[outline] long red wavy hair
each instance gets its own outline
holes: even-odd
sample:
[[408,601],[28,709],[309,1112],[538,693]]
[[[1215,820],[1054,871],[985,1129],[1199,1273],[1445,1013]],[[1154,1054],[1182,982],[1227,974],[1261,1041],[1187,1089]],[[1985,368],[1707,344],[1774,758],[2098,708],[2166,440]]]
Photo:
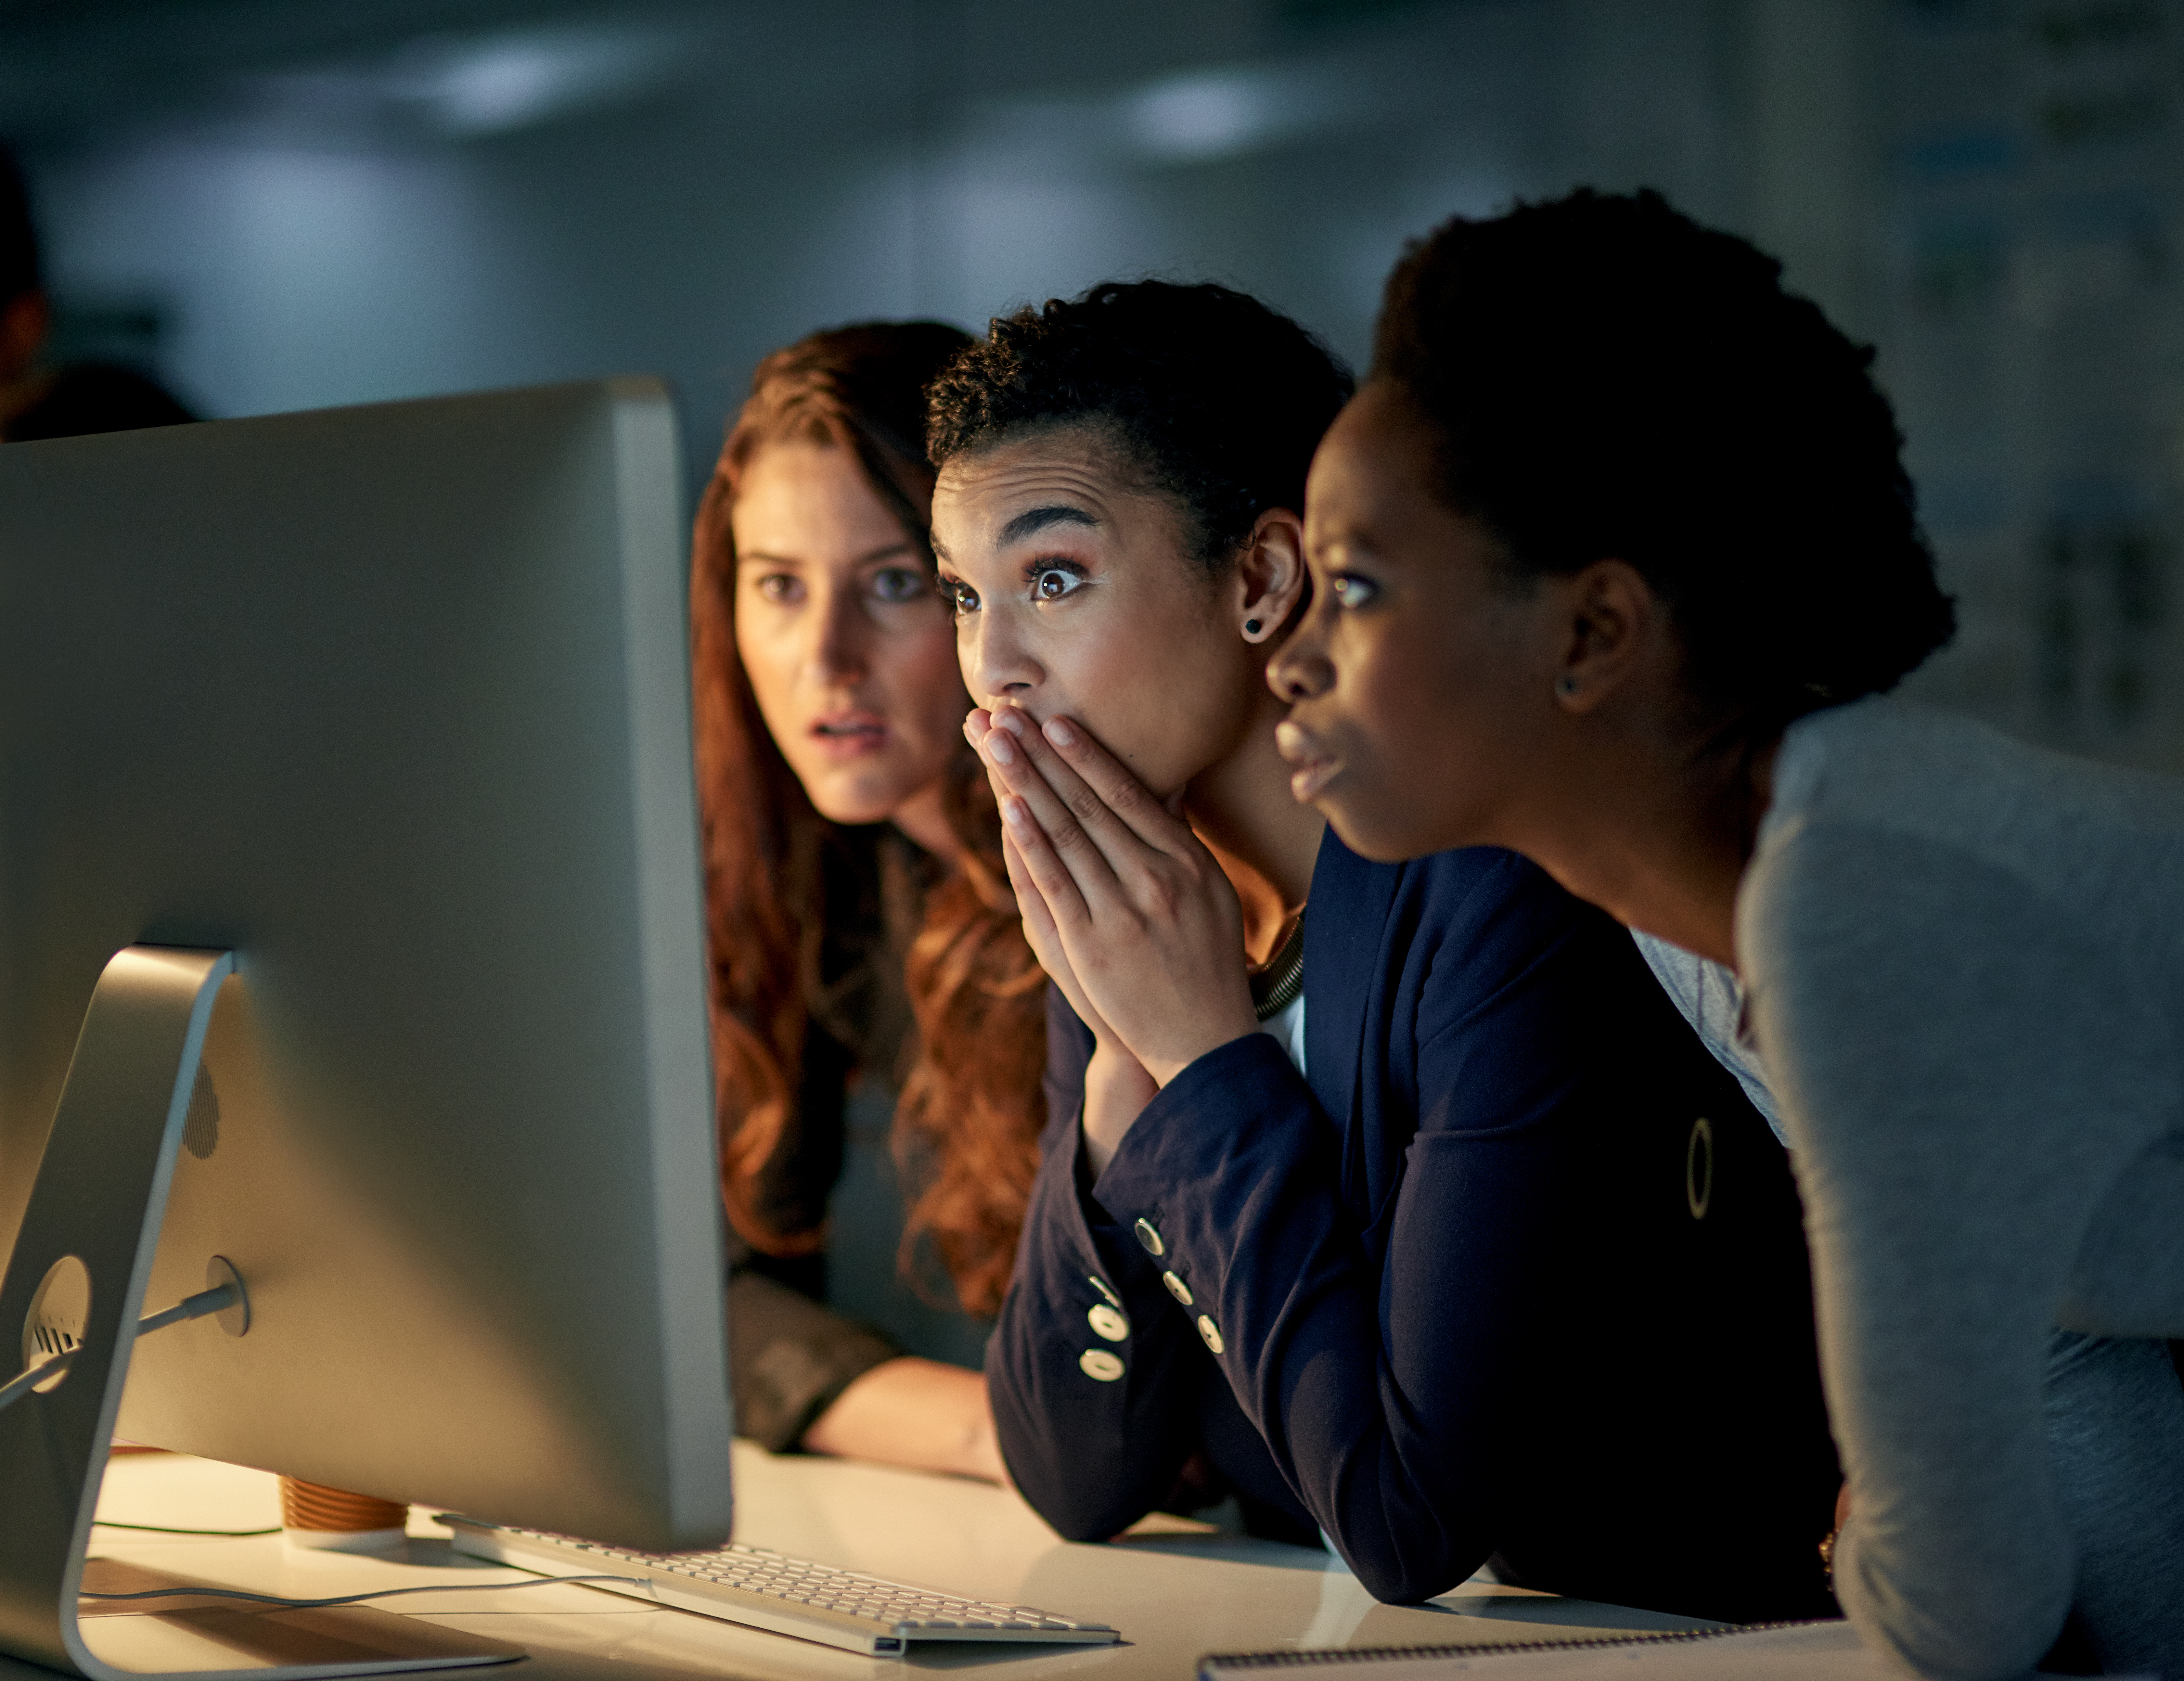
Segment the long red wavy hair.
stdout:
[[861,324],[816,334],[766,358],[727,439],[695,521],[691,588],[695,754],[706,878],[712,1027],[726,1211],[738,1232],[757,1250],[781,1255],[815,1252],[825,1243],[823,1225],[788,1229],[761,1190],[766,1169],[795,1119],[807,1034],[815,1020],[847,1047],[866,1075],[901,1075],[903,1005],[916,1033],[895,1109],[892,1144],[909,1202],[899,1266],[922,1286],[923,1245],[943,1265],[965,1310],[990,1316],[1008,1283],[1043,1124],[1044,978],[1026,943],[1000,860],[999,820],[984,775],[967,745],[947,766],[944,806],[962,848],[961,866],[944,876],[889,825],[837,826],[816,811],[765,726],[735,645],[736,559],[730,518],[744,469],[764,445],[802,440],[848,451],[932,565],[928,525],[934,472],[923,450],[923,387],[968,339],[938,322]]

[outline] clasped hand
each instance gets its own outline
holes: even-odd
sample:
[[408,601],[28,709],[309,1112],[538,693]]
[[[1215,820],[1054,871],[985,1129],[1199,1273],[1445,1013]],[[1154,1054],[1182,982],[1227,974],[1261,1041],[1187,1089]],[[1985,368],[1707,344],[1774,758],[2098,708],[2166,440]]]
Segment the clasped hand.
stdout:
[[[1018,708],[972,711],[965,733],[986,765],[1004,820],[1004,856],[1033,951],[1099,1041],[1095,1069],[1088,1071],[1086,1133],[1100,1166],[1141,1104],[1199,1056],[1256,1029],[1243,955],[1242,910],[1217,860],[1182,819],[1160,803],[1079,726],[1057,716],[1039,726]],[[1134,1104],[1125,1101],[1134,1075],[1139,1086]]]

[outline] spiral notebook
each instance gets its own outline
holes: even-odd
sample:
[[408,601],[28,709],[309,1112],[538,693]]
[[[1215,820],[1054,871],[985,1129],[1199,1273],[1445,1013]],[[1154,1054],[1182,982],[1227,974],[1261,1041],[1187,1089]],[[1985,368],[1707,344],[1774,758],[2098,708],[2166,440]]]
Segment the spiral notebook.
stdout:
[[1847,1622],[1833,1620],[1572,1640],[1218,1654],[1200,1659],[1198,1681],[1279,1681],[1274,1672],[1341,1667],[1347,1681],[1440,1681],[1474,1674],[1487,1681],[1642,1681],[1646,1676],[1674,1677],[1679,1681],[1899,1681],[1899,1675],[1867,1650]]

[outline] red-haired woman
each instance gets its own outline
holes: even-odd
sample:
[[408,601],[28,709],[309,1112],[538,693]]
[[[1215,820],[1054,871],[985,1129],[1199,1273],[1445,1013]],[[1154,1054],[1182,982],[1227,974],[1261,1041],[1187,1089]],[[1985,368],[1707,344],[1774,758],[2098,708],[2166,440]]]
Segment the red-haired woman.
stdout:
[[1001,868],[993,798],[959,730],[966,706],[949,612],[935,593],[928,526],[933,473],[923,450],[923,386],[967,340],[939,323],[860,325],[816,334],[766,358],[727,438],[696,520],[692,584],[695,746],[706,867],[713,1028],[726,1205],[731,1225],[730,1355],[739,1431],[764,1443],[994,1478],[1001,1474],[983,1379],[975,1371],[916,1356],[824,1305],[828,1203],[844,1163],[845,1108],[854,1094],[897,1091],[891,1142],[910,1202],[898,1266],[911,1275],[922,1255],[939,1260],[967,1312],[989,1316],[1006,1289],[1042,1124],[1043,978],[1026,948]]

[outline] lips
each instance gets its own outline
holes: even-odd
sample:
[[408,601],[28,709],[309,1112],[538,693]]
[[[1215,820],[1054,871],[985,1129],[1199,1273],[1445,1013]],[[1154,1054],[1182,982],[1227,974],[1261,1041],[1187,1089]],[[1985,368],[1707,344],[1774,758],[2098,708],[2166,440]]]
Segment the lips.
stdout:
[[1276,727],[1276,746],[1281,758],[1293,767],[1290,781],[1293,799],[1300,804],[1310,803],[1320,795],[1341,769],[1339,760],[1294,721],[1284,721]]
[[838,757],[852,757],[878,750],[885,742],[889,732],[885,720],[876,714],[861,710],[846,710],[826,715],[813,721],[807,731],[808,738],[823,751]]

